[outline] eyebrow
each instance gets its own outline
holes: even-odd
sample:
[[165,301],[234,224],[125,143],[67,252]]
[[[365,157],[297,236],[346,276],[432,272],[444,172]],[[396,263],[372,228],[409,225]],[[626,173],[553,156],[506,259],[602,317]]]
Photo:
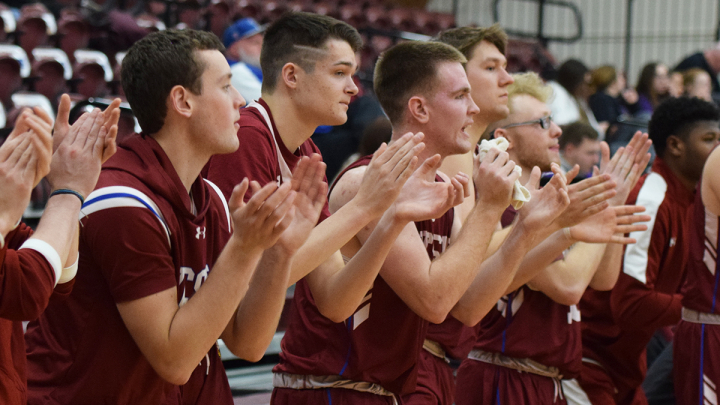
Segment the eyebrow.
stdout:
[[350,61],[337,61],[339,62],[335,62],[332,66],[346,66],[350,68],[354,68],[354,72],[357,72],[360,66]]
[[229,72],[226,74],[221,76],[219,80],[217,81],[220,83],[224,82],[226,79],[230,79],[232,78],[232,74],[233,73]]

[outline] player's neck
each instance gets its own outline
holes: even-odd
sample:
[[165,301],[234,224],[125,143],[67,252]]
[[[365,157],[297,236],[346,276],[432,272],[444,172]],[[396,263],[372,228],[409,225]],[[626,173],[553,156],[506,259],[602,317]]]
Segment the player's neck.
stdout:
[[436,137],[432,134],[428,133],[418,126],[405,124],[394,127],[391,139],[393,142],[409,132],[415,134],[421,132],[425,135],[423,141],[425,148],[417,156],[421,164],[427,159],[439,153],[444,161],[446,156],[442,154],[440,149],[439,149],[434,141]]
[[192,185],[200,174],[201,171],[209,160],[210,156],[197,148],[191,141],[191,137],[186,128],[176,128],[166,122],[166,124],[161,130],[152,136],[160,145],[171,162],[184,187],[189,192]]
[[475,122],[466,129],[466,131],[470,137],[470,141],[474,145],[480,142],[481,137],[487,128],[488,127],[488,123],[480,121],[478,118],[474,118]]
[[303,113],[304,111],[297,106],[290,97],[281,94],[279,89],[272,95],[263,94],[262,98],[266,102],[272,113],[274,122],[279,134],[279,136],[289,151],[293,152],[297,150],[305,141],[311,137],[315,130],[320,124],[314,122]]
[[671,171],[680,182],[685,188],[691,191],[695,191],[699,179],[695,179],[691,178],[685,174],[681,163],[675,159],[663,157],[663,162],[668,166]]

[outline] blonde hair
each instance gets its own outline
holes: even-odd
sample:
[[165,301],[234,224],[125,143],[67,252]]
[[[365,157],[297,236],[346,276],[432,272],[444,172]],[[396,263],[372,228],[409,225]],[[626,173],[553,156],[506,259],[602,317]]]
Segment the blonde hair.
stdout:
[[525,73],[513,74],[514,83],[511,84],[508,88],[508,107],[510,111],[510,114],[514,114],[512,101],[514,97],[522,95],[528,95],[544,103],[547,103],[552,95],[553,91],[551,86],[545,84],[541,78],[534,72],[527,72]]

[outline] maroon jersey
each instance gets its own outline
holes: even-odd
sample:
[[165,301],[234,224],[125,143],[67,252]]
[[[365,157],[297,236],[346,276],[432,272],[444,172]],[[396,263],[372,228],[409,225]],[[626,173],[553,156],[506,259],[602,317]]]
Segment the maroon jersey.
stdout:
[[[501,298],[494,309],[486,315],[476,329],[478,334],[475,347],[486,352],[502,353],[506,356],[520,359],[529,358],[546,366],[558,368],[564,378],[572,378],[579,373],[581,362],[581,342],[580,313],[576,306],[568,306],[557,303],[541,292],[524,285],[515,291]],[[515,216],[506,213],[515,211],[510,206],[501,219],[503,227],[510,226]]]
[[680,319],[682,297],[680,293],[688,257],[688,245],[687,234],[691,226],[687,220],[688,207],[693,204],[694,198],[693,192],[685,187],[659,156],[654,162],[651,173],[641,178],[626,203],[644,206],[651,219],[647,224],[648,230],[629,234],[638,242],[625,248],[621,273],[616,285],[611,291],[601,292],[588,289],[581,302],[583,310],[583,356],[599,362],[609,374],[619,391],[618,398],[633,397],[644,378],[646,370],[645,349],[652,336],[659,328],[676,324]]
[[[316,306],[307,283],[304,279],[298,282],[292,304],[289,324],[283,340],[280,364],[274,368],[275,372],[316,376],[339,375],[352,381],[376,383],[397,395],[407,394],[415,391],[418,357],[426,335],[428,322],[414,313],[379,275],[369,292],[354,314],[342,323],[335,323],[323,316]],[[454,213],[452,209],[438,219],[414,223],[425,245],[429,256],[432,260],[446,249],[453,223]],[[371,157],[365,156],[339,174],[338,179],[351,169],[369,164]],[[443,181],[438,175],[435,181]]]
[[88,197],[84,206],[80,240],[80,262],[74,290],[65,301],[52,303],[38,321],[29,325],[26,340],[28,347],[29,404],[180,404],[205,403],[232,404],[232,398],[216,346],[208,347],[208,354],[194,370],[187,385],[178,387],[162,379],[143,355],[125,326],[116,304],[139,299],[172,288],[177,288],[178,305],[182,305],[199,290],[229,237],[230,227],[227,205],[218,189],[198,176],[189,195],[164,151],[153,138],[136,136],[129,138],[120,145],[115,156],[105,164],[94,192]]
[[[679,405],[716,402],[717,385],[720,381],[720,325],[682,320],[675,329],[673,358],[674,366],[674,381],[676,392],[683,392],[678,398]],[[688,263],[685,283],[682,290],[683,295],[682,306],[701,313],[717,315],[720,311],[717,298],[720,275],[717,263],[719,218],[704,206],[701,193],[702,187],[698,184],[694,206],[690,211],[689,219],[691,224],[689,231],[690,255]]]
[[[320,154],[319,150],[311,139],[306,140],[295,152],[291,151],[285,146],[275,125],[272,113],[264,100],[260,99],[257,103],[253,103],[241,111],[240,127],[238,131],[240,146],[238,150],[230,154],[218,155],[212,158],[204,170],[206,177],[218,186],[228,199],[234,187],[245,178],[256,181],[262,186],[274,181],[279,184],[290,179],[292,171],[303,156],[309,156],[315,153]],[[330,215],[327,202],[320,216],[320,222]],[[250,197],[249,192],[245,197],[246,202]],[[263,113],[267,114],[266,118]]]
[[[26,402],[26,363],[24,335],[22,322],[36,319],[46,307],[53,294],[57,275],[49,260],[39,251],[31,249],[19,249],[32,236],[32,230],[22,223],[7,235],[5,245],[0,251],[0,404],[18,404]],[[73,281],[58,285],[56,294],[66,294],[72,289]]]
[[689,241],[689,258],[687,267],[686,280],[682,290],[683,297],[682,302],[683,306],[699,312],[719,314],[720,310],[717,297],[718,282],[720,278],[720,274],[717,270],[718,238],[718,230],[720,222],[718,216],[707,210],[702,202],[700,182],[696,191],[696,199],[693,207],[690,212]]

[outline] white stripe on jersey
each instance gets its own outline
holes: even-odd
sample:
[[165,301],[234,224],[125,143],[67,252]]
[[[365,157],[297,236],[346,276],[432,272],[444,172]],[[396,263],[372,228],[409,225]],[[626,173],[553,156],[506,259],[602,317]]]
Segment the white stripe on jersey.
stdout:
[[710,405],[717,405],[717,400],[716,385],[709,379],[707,375],[703,374],[703,395],[704,403]]
[[705,248],[703,261],[713,276],[715,275],[716,265],[716,258],[718,238],[718,216],[712,213],[706,208],[705,211]]
[[206,179],[202,179],[208,183],[211,187],[217,194],[221,200],[226,213],[226,217],[228,222],[228,228],[231,233],[233,231],[231,223],[231,221],[228,204],[223,194],[220,190],[215,184],[210,181]]
[[[168,243],[171,247],[170,231],[164,221],[162,213],[156,204],[145,194],[133,188],[124,186],[111,186],[95,190],[86,198],[86,202],[81,211],[79,217],[80,220],[93,213],[106,209],[122,207],[136,207],[148,209],[149,208],[138,200],[138,199],[144,202],[155,211],[155,215],[166,234]],[[134,197],[124,197],[120,196],[97,200],[99,198],[107,196],[113,194],[128,194]]]
[[638,195],[636,205],[646,207],[644,214],[651,217],[650,221],[646,223],[647,227],[647,231],[638,231],[630,233],[630,237],[636,239],[638,243],[627,245],[624,256],[624,273],[638,280],[644,284],[647,282],[646,276],[648,260],[648,253],[651,237],[657,217],[659,207],[664,200],[667,189],[667,184],[663,178],[655,172],[651,172],[647,177]]

